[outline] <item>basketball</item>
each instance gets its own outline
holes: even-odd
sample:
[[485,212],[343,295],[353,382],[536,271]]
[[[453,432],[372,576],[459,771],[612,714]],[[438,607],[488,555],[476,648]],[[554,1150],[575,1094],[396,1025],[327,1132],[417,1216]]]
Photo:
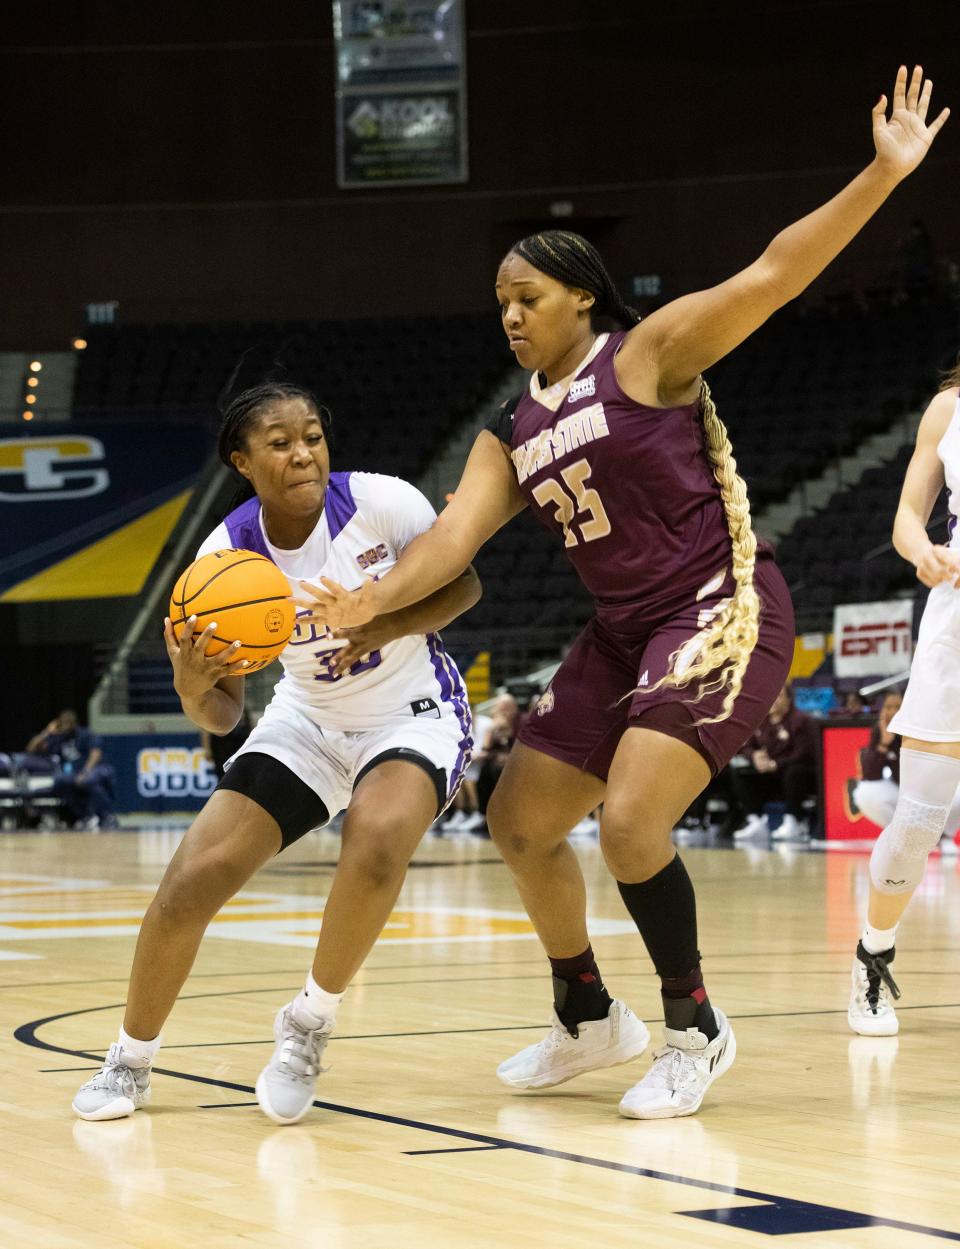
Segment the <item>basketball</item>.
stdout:
[[202,556],[186,569],[175,584],[170,601],[169,614],[175,636],[179,639],[188,618],[196,615],[195,637],[215,621],[218,627],[207,648],[207,654],[217,654],[238,639],[242,644],[235,657],[248,660],[247,667],[236,666],[231,675],[246,675],[271,663],[286,646],[294,628],[296,608],[290,598],[290,587],[286,577],[276,565],[264,556],[250,550],[224,549]]

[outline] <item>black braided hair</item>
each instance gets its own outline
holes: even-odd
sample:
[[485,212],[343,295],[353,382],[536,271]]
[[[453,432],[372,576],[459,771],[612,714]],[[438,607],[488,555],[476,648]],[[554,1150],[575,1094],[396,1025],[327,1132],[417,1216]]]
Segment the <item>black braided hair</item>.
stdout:
[[220,460],[240,478],[242,483],[230,504],[230,511],[255,493],[251,483],[238,472],[231,458],[232,452],[243,449],[248,429],[268,408],[279,402],[300,399],[319,418],[324,435],[329,444],[332,425],[332,416],[329,410],[319,402],[312,392],[298,385],[281,381],[267,381],[244,390],[228,400],[221,396],[221,421],[218,437],[218,453]]
[[511,252],[519,256],[540,271],[568,286],[585,290],[595,296],[594,314],[609,318],[626,330],[641,319],[636,310],[625,303],[605,267],[598,251],[586,238],[572,231],[558,230],[546,230],[522,239],[511,248]]

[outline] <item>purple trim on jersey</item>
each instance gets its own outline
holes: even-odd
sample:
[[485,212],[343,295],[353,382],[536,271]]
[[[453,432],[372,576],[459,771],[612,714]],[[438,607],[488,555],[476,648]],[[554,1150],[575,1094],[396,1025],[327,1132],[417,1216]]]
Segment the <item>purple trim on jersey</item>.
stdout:
[[260,522],[260,502],[257,497],[253,497],[242,504],[229,514],[224,520],[233,548],[253,551],[272,559],[263,534]]
[[324,507],[331,540],[335,539],[357,512],[357,507],[350,486],[351,472],[335,472],[330,474],[326,491]]
[[462,733],[457,760],[448,782],[448,800],[452,798],[460,784],[470,761],[473,746],[472,723],[465,689],[456,668],[450,660],[437,633],[426,634],[428,649],[440,690],[442,701],[450,704],[455,710]]
[[[256,552],[272,560],[272,556],[265,540],[260,522],[260,500],[254,496],[229,513],[224,522],[233,547]],[[351,474],[347,472],[337,472],[330,475],[325,496],[324,508],[331,540],[335,539],[357,512],[357,506],[353,497],[349,482]]]

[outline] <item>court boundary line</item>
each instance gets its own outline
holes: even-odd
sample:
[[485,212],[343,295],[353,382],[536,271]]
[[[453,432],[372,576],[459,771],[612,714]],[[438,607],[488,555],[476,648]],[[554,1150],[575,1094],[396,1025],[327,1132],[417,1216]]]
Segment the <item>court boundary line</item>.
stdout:
[[[508,1149],[534,1156],[545,1157],[710,1192],[720,1193],[774,1207],[781,1211],[811,1214],[822,1213],[833,1221],[834,1228],[887,1227],[900,1231],[960,1242],[960,1231],[953,1231],[777,1195],[701,1179],[563,1151],[408,1118],[314,1099],[313,1106],[334,1113],[472,1142],[495,1149]],[[58,1013],[22,1024],[13,1031],[14,1039],[29,1047],[83,1059],[97,1059],[92,1053],[56,1045],[41,1039],[36,1033],[41,1027],[72,1017],[118,1008],[122,1003]],[[153,1068],[156,1074],[207,1086],[249,1094],[256,1094],[252,1086],[165,1068]],[[704,1217],[709,1211],[672,1211],[675,1217]],[[756,1235],[768,1234],[757,1230]]]

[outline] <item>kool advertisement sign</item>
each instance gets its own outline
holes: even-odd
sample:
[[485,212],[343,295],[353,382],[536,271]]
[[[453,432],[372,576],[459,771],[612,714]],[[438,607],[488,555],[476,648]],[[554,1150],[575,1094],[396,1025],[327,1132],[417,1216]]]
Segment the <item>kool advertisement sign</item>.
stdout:
[[911,598],[891,601],[841,605],[834,608],[834,670],[837,678],[892,675],[904,673],[909,669],[912,652],[912,634],[913,602]]
[[464,182],[467,177],[466,107],[463,0],[393,0],[388,4],[359,0],[334,0],[333,9],[337,67],[337,126],[338,184],[342,187],[366,187]]

